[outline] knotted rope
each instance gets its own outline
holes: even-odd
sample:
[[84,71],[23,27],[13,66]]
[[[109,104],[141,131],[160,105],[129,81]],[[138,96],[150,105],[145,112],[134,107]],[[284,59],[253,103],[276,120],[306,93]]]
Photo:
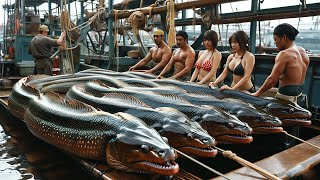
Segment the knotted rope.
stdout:
[[145,25],[145,18],[144,14],[140,11],[136,11],[134,12],[129,16],[128,21],[130,24],[132,28],[133,33],[136,35],[138,35],[139,31],[139,29],[143,29]]
[[169,0],[169,2],[167,4],[167,20],[169,28],[168,38],[168,42],[167,42],[169,46],[172,46],[176,44],[176,37],[175,24],[175,20],[174,22],[175,15],[174,0]]

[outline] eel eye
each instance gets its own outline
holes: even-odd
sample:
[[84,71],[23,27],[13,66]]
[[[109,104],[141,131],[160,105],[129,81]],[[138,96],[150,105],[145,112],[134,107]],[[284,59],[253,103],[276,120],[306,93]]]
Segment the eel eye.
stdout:
[[227,127],[230,128],[234,128],[234,124],[230,122],[231,123],[227,123]]
[[148,153],[149,151],[149,147],[146,145],[142,145],[141,147],[141,151],[144,153]]
[[188,139],[193,139],[194,137],[192,133],[188,133],[187,136]]
[[168,138],[162,136],[162,138],[167,144],[168,142]]
[[290,113],[294,113],[295,111],[295,109],[294,108],[290,108],[289,111]]

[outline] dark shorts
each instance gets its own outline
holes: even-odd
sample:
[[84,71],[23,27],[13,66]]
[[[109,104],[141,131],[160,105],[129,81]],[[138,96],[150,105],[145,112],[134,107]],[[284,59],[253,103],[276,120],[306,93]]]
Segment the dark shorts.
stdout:
[[34,73],[34,74],[38,74],[53,75],[52,68],[53,68],[53,64],[51,59],[38,59],[40,60],[35,60],[36,62]]
[[288,85],[281,87],[280,86],[278,92],[281,94],[289,96],[297,96],[301,94],[304,89],[304,84],[299,84],[301,85]]

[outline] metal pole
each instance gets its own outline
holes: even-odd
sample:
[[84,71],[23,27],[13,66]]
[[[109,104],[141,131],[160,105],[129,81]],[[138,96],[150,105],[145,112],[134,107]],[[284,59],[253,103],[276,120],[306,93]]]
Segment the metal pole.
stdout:
[[50,35],[55,35],[54,31],[53,33],[53,28],[51,20],[50,16],[51,18],[52,14],[51,0],[48,0],[48,12],[49,10],[48,18],[49,28],[51,31],[50,30]]
[[[256,53],[256,36],[257,24],[257,20],[253,20],[252,22],[251,20],[250,27],[250,50],[252,53]],[[260,0],[252,0],[251,7],[251,11],[252,13],[256,13],[258,9],[259,1]]]
[[68,12],[70,18],[70,13],[71,7],[70,2],[71,1],[67,0],[68,6]]
[[84,13],[84,2],[82,1],[80,1],[81,15],[81,24],[84,23],[84,15],[83,17]]
[[[186,11],[184,8],[182,11],[182,19],[186,19]],[[184,26],[182,26],[182,30],[185,31],[186,29],[186,27]],[[183,0],[181,0],[181,3],[183,3]]]
[[[3,44],[4,42],[3,46],[4,54],[8,53],[7,52],[7,41],[6,30],[7,32],[6,27],[7,29],[6,24],[6,11],[4,8],[4,17],[3,15],[4,19],[4,29]],[[8,0],[6,0],[5,3],[6,5]]]
[[108,5],[108,23],[109,39],[109,61],[108,70],[110,67],[111,62],[113,62],[115,58],[114,57],[114,49],[115,51],[114,42],[113,29],[114,17],[112,13],[113,7],[114,0],[113,2],[113,0],[109,0]]
[[21,21],[22,23],[21,34],[25,34],[26,33],[25,29],[26,31],[25,25],[26,27],[25,14],[25,0],[20,0],[21,4]]

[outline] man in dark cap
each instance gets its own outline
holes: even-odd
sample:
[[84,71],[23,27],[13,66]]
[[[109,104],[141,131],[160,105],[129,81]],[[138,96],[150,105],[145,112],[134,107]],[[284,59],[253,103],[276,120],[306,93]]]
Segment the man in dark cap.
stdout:
[[34,74],[40,74],[53,75],[52,68],[52,59],[50,59],[50,58],[52,54],[52,48],[55,47],[63,45],[63,39],[66,35],[67,34],[63,31],[58,39],[53,39],[49,37],[48,38],[49,27],[45,25],[41,25],[38,30],[39,34],[32,39],[30,43],[29,50],[31,53],[36,62]]
[[285,23],[277,26],[274,30],[274,42],[276,46],[280,51],[277,55],[275,59],[275,66],[274,64],[271,74],[267,78],[264,83],[257,92],[252,94],[254,96],[259,96],[263,93],[271,88],[279,81],[279,89],[275,97],[288,100],[297,103],[297,98],[302,92],[304,88],[304,82],[306,75],[307,69],[310,61],[308,56],[306,53],[304,48],[295,45],[294,41],[299,31],[289,24]]

